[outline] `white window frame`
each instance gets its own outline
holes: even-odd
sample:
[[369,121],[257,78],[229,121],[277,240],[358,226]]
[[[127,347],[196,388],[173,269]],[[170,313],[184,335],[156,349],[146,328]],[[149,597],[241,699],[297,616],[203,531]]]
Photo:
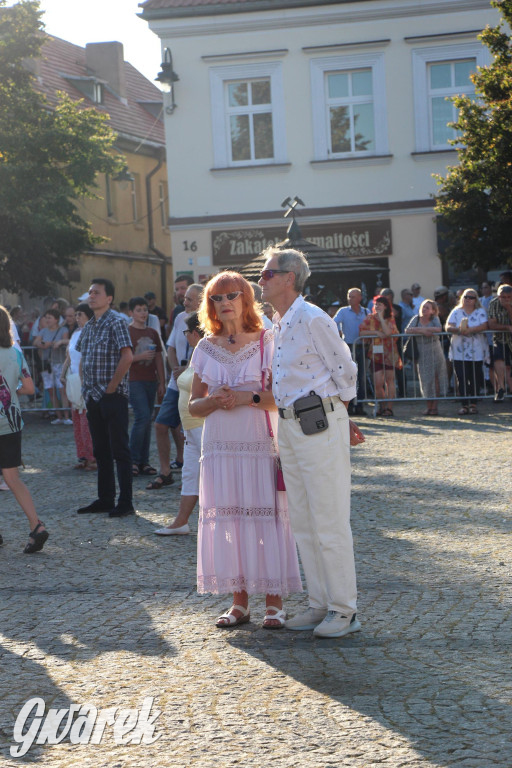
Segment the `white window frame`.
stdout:
[[[362,158],[385,155],[389,154],[389,148],[387,127],[386,88],[383,52],[336,56],[313,59],[310,63],[314,149],[314,158],[318,161],[331,159]],[[329,138],[330,126],[327,117],[327,107],[326,74],[354,69],[371,69],[372,73],[373,106],[374,110],[374,127],[375,145],[373,150],[331,154],[329,150]]]
[[[216,67],[210,67],[210,81],[214,166],[216,168],[247,166],[273,165],[287,162],[285,127],[284,93],[281,62],[261,62],[261,63]],[[271,105],[273,132],[274,157],[254,160],[232,161],[230,147],[230,126],[228,112],[226,108],[226,92],[225,85],[226,81],[263,79],[270,77],[271,95]]]
[[[416,152],[432,152],[448,150],[454,150],[453,145],[433,145],[432,137],[431,115],[428,77],[429,65],[441,61],[452,62],[472,58],[476,60],[476,66],[486,66],[492,60],[488,51],[479,41],[441,46],[432,46],[412,50],[412,64],[414,95],[414,104],[416,143]],[[454,139],[456,135],[454,130]]]

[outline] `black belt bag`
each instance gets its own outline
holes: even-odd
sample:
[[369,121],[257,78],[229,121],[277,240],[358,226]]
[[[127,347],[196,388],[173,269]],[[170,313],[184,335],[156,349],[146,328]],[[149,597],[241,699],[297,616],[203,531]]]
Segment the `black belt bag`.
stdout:
[[293,408],[297,419],[299,420],[301,428],[304,434],[309,435],[327,430],[329,425],[323,403],[322,398],[313,391],[307,396],[297,399],[293,404]]

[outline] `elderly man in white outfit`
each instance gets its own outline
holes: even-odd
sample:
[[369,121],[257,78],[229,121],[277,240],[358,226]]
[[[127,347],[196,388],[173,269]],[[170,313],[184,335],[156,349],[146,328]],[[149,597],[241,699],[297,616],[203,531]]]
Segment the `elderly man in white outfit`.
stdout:
[[[336,324],[323,310],[305,301],[301,294],[310,271],[304,255],[292,249],[282,250],[269,248],[259,283],[262,287],[262,299],[274,305],[275,342],[272,369],[272,390],[280,413],[278,436],[279,448],[288,497],[291,524],[301,557],[309,593],[309,609],[285,622],[285,628],[292,630],[313,630],[317,637],[341,637],[361,629],[356,614],[357,593],[353,546],[350,522],[350,446],[365,441],[361,431],[348,417],[347,405],[356,395],[357,368],[346,344],[340,337]],[[304,435],[293,404],[312,391],[322,399],[328,426],[324,431]]]

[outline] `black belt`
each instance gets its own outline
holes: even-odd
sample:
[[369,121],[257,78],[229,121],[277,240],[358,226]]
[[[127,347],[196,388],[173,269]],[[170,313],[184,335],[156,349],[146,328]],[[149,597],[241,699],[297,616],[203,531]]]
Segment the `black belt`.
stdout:
[[[334,411],[341,401],[342,402],[339,396],[332,396],[322,399],[322,403],[327,411]],[[284,419],[288,419],[290,418],[297,419],[293,406],[288,408],[278,408],[278,412],[280,417]]]

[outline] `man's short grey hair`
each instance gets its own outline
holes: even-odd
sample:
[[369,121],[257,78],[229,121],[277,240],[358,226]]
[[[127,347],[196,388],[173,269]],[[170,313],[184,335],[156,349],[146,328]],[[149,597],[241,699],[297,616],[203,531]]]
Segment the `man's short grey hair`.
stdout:
[[350,294],[351,293],[355,291],[361,295],[362,295],[362,293],[361,289],[357,287],[353,287],[353,288],[348,289],[347,294],[347,299],[349,298]]
[[203,297],[202,296],[204,290],[204,286],[201,284],[197,283],[193,283],[188,286],[187,291],[191,288],[195,289],[197,292],[199,297]]
[[504,284],[500,285],[497,291],[497,295],[499,296],[505,293],[509,294],[508,293],[512,292],[512,286],[511,286],[507,284]]
[[294,290],[301,294],[307,281],[311,274],[311,272],[305,254],[295,249],[290,249],[268,248],[264,255],[267,259],[276,256],[278,260],[278,269],[295,273]]

